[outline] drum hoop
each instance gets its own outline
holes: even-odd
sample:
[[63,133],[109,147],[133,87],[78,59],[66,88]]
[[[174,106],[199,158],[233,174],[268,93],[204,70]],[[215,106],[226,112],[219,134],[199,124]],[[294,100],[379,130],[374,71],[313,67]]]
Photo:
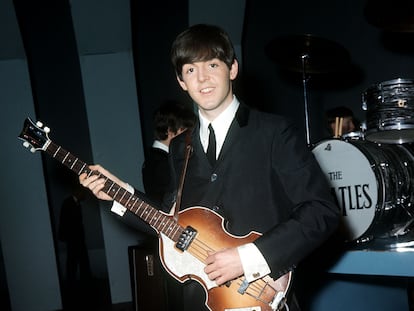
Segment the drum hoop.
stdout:
[[398,79],[394,79],[373,84],[366,89],[369,90],[374,88],[378,88],[378,86],[389,86],[403,84],[414,84],[414,79],[408,79],[396,78]]

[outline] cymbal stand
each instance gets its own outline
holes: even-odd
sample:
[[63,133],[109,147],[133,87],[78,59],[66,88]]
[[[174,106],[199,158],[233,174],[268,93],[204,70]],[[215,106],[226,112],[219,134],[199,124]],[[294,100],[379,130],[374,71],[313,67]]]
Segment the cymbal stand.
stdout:
[[311,145],[310,138],[309,116],[309,111],[307,97],[307,85],[306,68],[306,64],[309,57],[309,55],[304,53],[301,57],[302,61],[302,70],[303,90],[304,98],[305,128],[306,140],[308,147]]

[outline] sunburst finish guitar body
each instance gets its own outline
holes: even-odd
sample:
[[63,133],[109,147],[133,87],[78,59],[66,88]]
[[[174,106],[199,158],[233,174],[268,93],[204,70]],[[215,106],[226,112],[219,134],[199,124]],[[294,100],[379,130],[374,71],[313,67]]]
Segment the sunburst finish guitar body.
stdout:
[[212,311],[274,311],[283,309],[285,305],[286,295],[291,283],[292,273],[290,272],[275,280],[267,276],[250,283],[246,282],[243,277],[228,282],[224,285],[217,286],[215,282],[211,281],[204,272],[205,262],[209,252],[213,252],[226,248],[236,247],[256,240],[261,234],[257,232],[252,232],[245,236],[233,236],[224,229],[224,219],[216,213],[204,207],[193,207],[179,212],[178,221],[171,215],[158,210],[97,171],[91,171],[87,164],[51,141],[48,136],[49,129],[39,123],[35,124],[31,119],[27,118],[19,138],[23,140],[26,147],[30,147],[32,152],[42,150],[79,175],[85,173],[89,175],[97,174],[106,179],[103,191],[104,191],[125,208],[149,224],[158,233],[160,244],[160,259],[165,269],[176,279],[182,283],[190,279],[198,282],[204,288],[206,295],[205,305]]

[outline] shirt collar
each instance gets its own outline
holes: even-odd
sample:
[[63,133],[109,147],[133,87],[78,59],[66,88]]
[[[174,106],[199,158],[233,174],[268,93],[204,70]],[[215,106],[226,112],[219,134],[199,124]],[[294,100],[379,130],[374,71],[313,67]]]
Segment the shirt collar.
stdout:
[[199,112],[200,126],[200,135],[201,143],[206,151],[208,144],[208,138],[209,134],[208,125],[211,123],[215,133],[217,146],[216,147],[218,154],[223,144],[229,128],[235,116],[237,110],[240,104],[237,98],[233,94],[233,99],[229,106],[216,118],[211,122],[208,120]]
[[165,144],[158,140],[155,140],[153,143],[152,147],[155,148],[161,149],[162,150],[168,153],[169,151],[169,146],[165,145]]

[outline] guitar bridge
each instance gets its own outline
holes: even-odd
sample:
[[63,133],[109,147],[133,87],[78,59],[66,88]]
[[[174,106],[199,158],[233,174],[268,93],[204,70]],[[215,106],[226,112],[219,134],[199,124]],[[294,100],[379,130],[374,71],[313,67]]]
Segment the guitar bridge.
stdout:
[[245,280],[244,279],[238,290],[238,294],[239,293],[243,295],[246,291],[249,285],[249,284],[250,283]]
[[187,250],[189,246],[193,240],[197,233],[197,231],[193,228],[190,226],[189,226],[185,228],[179,237],[176,246],[179,250],[183,251]]

